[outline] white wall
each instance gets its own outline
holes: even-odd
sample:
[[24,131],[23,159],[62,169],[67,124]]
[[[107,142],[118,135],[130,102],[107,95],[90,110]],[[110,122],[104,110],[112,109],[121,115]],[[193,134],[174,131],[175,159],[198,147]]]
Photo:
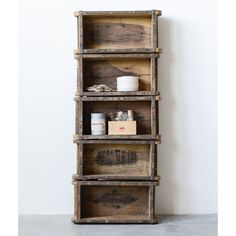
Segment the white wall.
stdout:
[[157,213],[217,213],[217,133],[216,126],[217,90],[216,59],[217,55],[216,40],[216,1],[212,0],[183,0],[175,1],[171,0],[119,1],[110,1],[105,0],[93,1],[20,0],[19,27],[20,31],[19,44],[20,51],[19,66],[20,71],[19,124],[20,133],[19,168],[19,214],[71,214],[73,207],[73,191],[71,183],[71,176],[75,169],[75,147],[72,143],[72,136],[74,132],[74,104],[73,99],[76,83],[76,63],[73,57],[73,50],[76,46],[76,21],[72,14],[76,10],[139,10],[160,9],[164,12],[160,20],[159,44],[164,50],[159,63],[160,90],[163,96],[160,106],[160,131],[163,141],[159,150],[159,173],[162,177],[161,184],[157,192]]

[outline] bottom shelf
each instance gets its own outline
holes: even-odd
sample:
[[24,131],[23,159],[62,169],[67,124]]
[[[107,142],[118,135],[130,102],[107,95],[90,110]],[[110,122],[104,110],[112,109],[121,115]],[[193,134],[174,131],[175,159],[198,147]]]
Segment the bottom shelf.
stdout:
[[155,193],[154,188],[160,183],[157,181],[82,181],[73,178],[74,190],[74,216],[72,220],[75,223],[158,223],[154,213],[155,205]]
[[120,223],[122,224],[127,223],[131,223],[150,224],[154,224],[158,223],[158,218],[156,217],[152,219],[151,219],[147,216],[128,215],[115,215],[117,216],[112,216],[94,217],[89,217],[80,219],[72,218],[72,222],[76,224],[87,223]]

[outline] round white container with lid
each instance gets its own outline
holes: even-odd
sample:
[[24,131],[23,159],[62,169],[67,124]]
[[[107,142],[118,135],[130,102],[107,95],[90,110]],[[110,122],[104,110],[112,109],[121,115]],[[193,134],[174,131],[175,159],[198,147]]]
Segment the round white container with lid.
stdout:
[[104,113],[91,113],[91,134],[94,135],[105,135],[106,131],[106,118]]
[[139,77],[133,76],[120,76],[122,77],[117,77],[117,91],[138,91],[139,87]]

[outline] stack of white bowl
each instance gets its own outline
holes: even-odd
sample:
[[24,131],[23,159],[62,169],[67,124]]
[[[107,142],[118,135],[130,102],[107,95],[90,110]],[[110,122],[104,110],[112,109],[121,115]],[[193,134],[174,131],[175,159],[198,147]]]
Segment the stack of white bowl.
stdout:
[[139,87],[139,77],[133,76],[120,76],[122,77],[117,77],[117,91],[138,91]]

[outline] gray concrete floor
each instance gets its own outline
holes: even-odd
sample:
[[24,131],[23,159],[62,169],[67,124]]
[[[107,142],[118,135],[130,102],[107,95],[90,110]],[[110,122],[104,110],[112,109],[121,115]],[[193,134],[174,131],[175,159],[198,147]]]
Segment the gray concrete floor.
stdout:
[[19,236],[155,236],[217,236],[217,215],[166,215],[160,216],[160,223],[155,225],[147,224],[127,224],[129,225],[121,224],[91,224],[75,225],[69,221],[72,216],[59,215],[55,216],[44,215],[40,216],[19,216]]

